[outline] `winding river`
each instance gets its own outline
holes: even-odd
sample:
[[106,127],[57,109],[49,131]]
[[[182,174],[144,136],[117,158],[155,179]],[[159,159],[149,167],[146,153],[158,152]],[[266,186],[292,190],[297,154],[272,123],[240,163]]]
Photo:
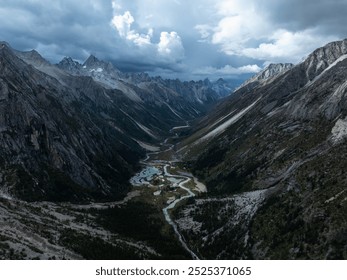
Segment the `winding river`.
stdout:
[[[168,169],[172,167],[173,161],[151,160],[150,161],[151,155],[156,155],[164,151],[154,152],[148,153],[146,158],[142,162],[144,168],[130,180],[131,184],[138,187],[151,184],[151,180],[156,176],[161,176],[167,180],[170,184],[170,185],[181,189],[187,194],[177,198],[172,201],[168,201],[168,205],[162,209],[165,219],[167,222],[173,229],[179,241],[182,245],[185,250],[190,254],[193,259],[198,260],[198,256],[190,249],[186,242],[184,238],[179,231],[176,224],[173,220],[170,215],[170,210],[174,209],[178,203],[186,199],[197,196],[190,188],[184,186],[192,180],[194,186],[195,186],[194,190],[198,192],[206,192],[206,187],[201,183],[190,173],[186,173],[179,175],[169,173]],[[168,138],[167,138],[162,145],[167,145]],[[165,151],[173,150],[173,145]]]

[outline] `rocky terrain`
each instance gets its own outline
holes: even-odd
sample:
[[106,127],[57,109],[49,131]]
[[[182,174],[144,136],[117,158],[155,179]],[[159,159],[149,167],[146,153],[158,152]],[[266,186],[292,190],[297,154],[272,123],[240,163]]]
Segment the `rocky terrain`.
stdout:
[[246,82],[228,97],[232,87],[222,79],[213,83],[208,80],[187,82],[151,77],[144,73],[122,73],[114,65],[91,56],[82,64],[66,57],[57,65],[52,65],[35,51],[23,52],[14,50],[5,42],[0,43],[0,257],[4,259],[187,259],[347,259],[347,177],[345,173],[347,145],[347,40],[331,43],[313,52],[301,64],[272,64]]
[[192,129],[192,135],[177,147],[178,151],[196,175],[206,183],[210,198],[198,199],[176,211],[176,221],[190,243],[201,256],[206,258],[305,259],[345,259],[347,255],[347,205],[346,188],[347,178],[344,174],[346,144],[347,40],[331,43],[315,51],[303,62],[273,76],[266,70],[258,75],[263,82],[253,82],[259,78],[253,78],[231,96],[216,106],[201,122],[198,128]]
[[[162,237],[163,243],[154,242],[165,249],[152,248],[151,238],[158,238],[144,234],[139,237],[133,231],[136,216],[146,210],[149,216],[139,223],[136,231],[151,234],[151,229],[157,233],[166,226],[161,211],[135,201],[130,208],[126,203],[122,209],[116,209],[114,205],[121,205],[124,197],[128,198],[131,190],[130,178],[140,167],[139,160],[145,157],[146,152],[158,150],[158,146],[170,133],[170,129],[175,126],[184,126],[187,122],[201,115],[227,92],[217,92],[204,82],[186,82],[164,80],[159,77],[152,79],[145,73],[133,74],[122,73],[111,64],[90,56],[83,65],[66,57],[57,65],[53,65],[34,50],[23,52],[12,49],[8,43],[0,42],[0,193],[1,204],[0,225],[0,258],[43,258],[160,258],[176,254],[183,258],[188,257],[177,243],[171,251],[168,247],[176,240],[167,234]],[[110,222],[118,211],[127,219],[115,221],[116,230]],[[91,243],[90,249],[83,246],[85,242]],[[112,202],[101,207],[100,202]],[[133,221],[129,215],[135,215]]]
[[14,50],[6,43],[1,43],[0,55],[1,115],[0,119],[1,135],[1,173],[2,183],[1,192],[11,196],[31,201],[41,200],[72,201],[78,202],[101,199],[111,200],[125,195],[129,188],[128,180],[147,150],[151,150],[168,134],[171,127],[181,124],[202,114],[220,95],[202,84],[191,82],[189,86],[194,87],[196,91],[193,98],[184,92],[192,92],[178,81],[177,91],[173,90],[175,83],[171,84],[171,88],[164,85],[164,81],[134,84],[118,77],[126,76],[110,64],[100,61],[91,55],[82,66],[71,59],[65,59],[57,66],[51,64],[43,58],[36,51],[22,52]]

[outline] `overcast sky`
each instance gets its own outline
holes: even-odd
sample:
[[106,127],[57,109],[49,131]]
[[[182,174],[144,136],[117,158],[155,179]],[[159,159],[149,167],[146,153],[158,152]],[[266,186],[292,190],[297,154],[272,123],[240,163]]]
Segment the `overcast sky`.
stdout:
[[56,63],[66,55],[83,62],[91,53],[104,60],[111,60],[119,68],[126,71],[143,71],[172,78],[197,79],[208,77],[212,79],[219,77],[237,77],[242,74],[253,74],[272,62],[298,62],[315,49],[331,41],[347,38],[347,0],[123,0],[0,0],[0,40],[7,41],[15,48],[21,50],[37,49],[46,59]]

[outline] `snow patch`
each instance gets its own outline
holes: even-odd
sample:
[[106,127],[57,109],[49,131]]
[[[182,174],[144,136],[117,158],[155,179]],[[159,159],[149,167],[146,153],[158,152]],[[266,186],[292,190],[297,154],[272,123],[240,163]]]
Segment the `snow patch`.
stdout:
[[161,190],[157,191],[152,194],[155,196],[159,196],[161,194]]
[[150,136],[153,138],[157,139],[157,138],[152,132],[150,129],[134,120],[134,121],[138,127],[139,127]]
[[205,185],[199,181],[196,177],[192,178],[194,179],[194,184],[195,182],[196,187],[199,191],[200,192],[205,193],[207,192],[207,188],[206,185]]
[[206,135],[199,140],[199,141],[203,141],[217,136],[222,133],[230,126],[235,123],[243,117],[250,109],[254,107],[261,98],[260,96],[257,100],[247,107],[242,110],[238,113],[229,119]]
[[171,130],[171,131],[178,130],[186,128],[189,128],[191,126],[187,125],[185,126],[181,126],[173,127]]
[[334,196],[325,201],[325,203],[329,203],[335,200],[345,192],[347,190],[344,190]]
[[325,70],[317,76],[311,81],[308,82],[306,86],[306,87],[311,85],[321,78],[325,73],[333,67],[337,65],[340,62],[346,59],[347,59],[347,54],[345,54],[340,57],[326,68],[327,69],[323,69]]
[[151,130],[145,126],[141,124],[134,119],[128,114],[122,110],[119,110],[123,113],[128,117],[142,130],[146,133],[153,138],[157,139],[157,137],[153,134]]
[[181,119],[183,119],[179,114],[172,109],[170,105],[165,102],[164,103],[175,115]]
[[331,133],[332,133],[331,139],[334,144],[337,144],[347,136],[347,118],[343,119],[338,119],[335,124],[335,125],[332,129]]
[[134,139],[141,147],[148,151],[154,152],[158,152],[160,149],[159,147],[150,145],[146,143]]

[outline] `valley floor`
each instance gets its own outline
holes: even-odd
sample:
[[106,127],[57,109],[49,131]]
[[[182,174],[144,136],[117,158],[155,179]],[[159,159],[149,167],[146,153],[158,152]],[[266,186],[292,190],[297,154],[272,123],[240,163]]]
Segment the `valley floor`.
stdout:
[[166,144],[167,140],[163,144],[162,151],[150,153],[143,162],[143,170],[132,178],[133,190],[121,201],[85,204],[81,205],[66,203],[38,202],[24,202],[4,195],[0,197],[0,258],[5,259],[172,259],[199,258],[189,247],[180,233],[171,213],[181,203],[206,191],[206,187],[193,176],[184,169],[179,167],[179,163],[166,159],[172,156],[172,145]]

